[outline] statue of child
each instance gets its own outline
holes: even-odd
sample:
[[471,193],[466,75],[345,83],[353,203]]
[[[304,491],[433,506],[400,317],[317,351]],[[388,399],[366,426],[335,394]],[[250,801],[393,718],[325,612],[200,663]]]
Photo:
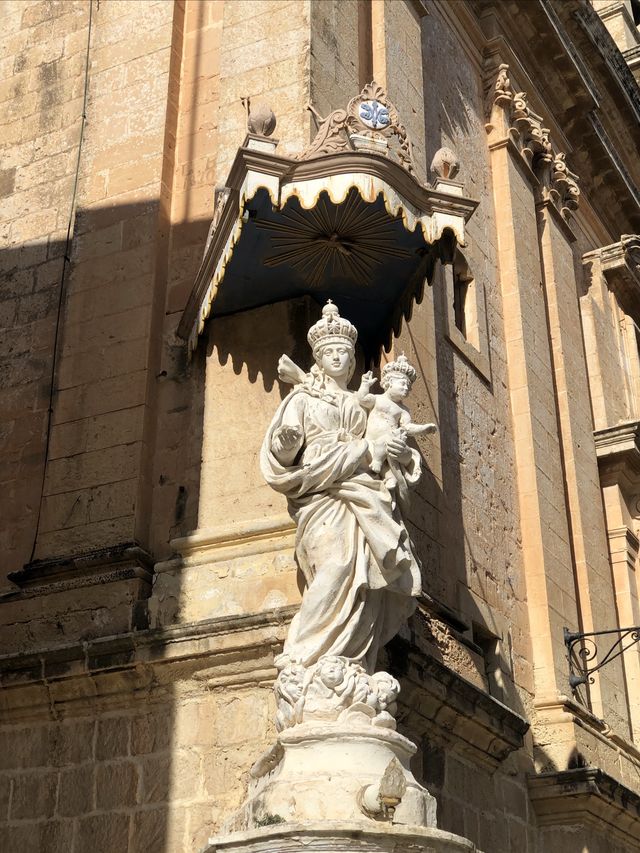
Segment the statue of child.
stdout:
[[369,412],[365,436],[371,443],[372,453],[371,470],[375,473],[380,473],[386,460],[385,443],[382,439],[386,439],[395,433],[413,436],[437,431],[436,424],[430,423],[421,425],[412,422],[410,413],[402,401],[406,398],[417,375],[415,370],[403,354],[398,359],[387,364],[383,367],[381,383],[384,390],[383,394],[371,394],[370,390],[377,380],[370,371],[362,376],[361,384],[356,396],[361,406]]

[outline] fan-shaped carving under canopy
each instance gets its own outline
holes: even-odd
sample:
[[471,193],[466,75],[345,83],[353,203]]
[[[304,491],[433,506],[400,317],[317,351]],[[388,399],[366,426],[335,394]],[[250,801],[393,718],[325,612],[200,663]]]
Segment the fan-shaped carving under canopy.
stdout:
[[209,316],[220,316],[308,294],[322,304],[330,297],[360,330],[360,338],[367,360],[377,360],[382,346],[388,346],[393,332],[398,331],[403,317],[409,317],[414,300],[421,300],[425,281],[430,281],[437,259],[449,260],[456,243],[464,243],[464,226],[477,204],[463,197],[461,184],[440,180],[435,188],[426,188],[396,162],[375,153],[357,151],[319,156],[307,161],[294,160],[246,147],[239,149],[224,193],[220,196],[203,262],[178,330],[193,350]]

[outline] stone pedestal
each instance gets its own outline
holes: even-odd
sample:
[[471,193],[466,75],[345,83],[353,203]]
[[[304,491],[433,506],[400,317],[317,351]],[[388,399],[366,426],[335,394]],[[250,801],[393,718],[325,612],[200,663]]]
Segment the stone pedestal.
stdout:
[[332,723],[304,723],[282,732],[274,747],[257,761],[251,771],[252,779],[246,804],[226,825],[227,830],[240,830],[276,822],[380,820],[406,825],[436,827],[436,801],[415,779],[409,768],[409,761],[417,749],[408,739],[390,729],[370,725],[348,726]]
[[480,853],[473,843],[458,836],[433,828],[424,828],[356,821],[324,821],[320,823],[304,822],[269,826],[210,839],[209,844],[201,853],[299,853],[353,853],[357,850],[361,853]]

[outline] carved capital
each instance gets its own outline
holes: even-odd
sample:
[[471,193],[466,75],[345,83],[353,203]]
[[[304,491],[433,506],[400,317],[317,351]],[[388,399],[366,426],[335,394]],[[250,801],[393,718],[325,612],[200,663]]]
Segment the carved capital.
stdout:
[[499,67],[494,83],[490,85],[486,103],[489,117],[486,126],[491,141],[496,142],[499,137],[510,137],[523,158],[540,182],[542,197],[551,201],[558,209],[564,219],[568,219],[578,206],[580,191],[578,187],[578,176],[569,169],[565,161],[566,155],[554,148],[550,136],[550,129],[544,126],[544,119],[531,108],[526,91],[513,92],[508,74],[508,65],[502,63]]
[[578,176],[570,170],[566,164],[564,153],[557,153],[554,157],[552,162],[550,192],[551,198],[557,205],[564,218],[568,219],[572,212],[578,209],[580,193],[578,185]]
[[511,87],[511,82],[508,75],[509,66],[505,63],[501,63],[496,71],[495,67],[488,71],[485,81],[485,111],[488,122],[490,121],[494,106],[505,108],[509,108],[513,99],[513,93]]

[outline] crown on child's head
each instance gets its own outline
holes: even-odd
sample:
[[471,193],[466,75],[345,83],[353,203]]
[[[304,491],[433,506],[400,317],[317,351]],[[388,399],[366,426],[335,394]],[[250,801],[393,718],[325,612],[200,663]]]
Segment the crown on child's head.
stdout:
[[358,333],[354,325],[344,318],[340,317],[337,306],[329,299],[322,311],[322,318],[310,328],[307,337],[308,342],[312,349],[315,358],[320,348],[328,344],[338,343],[347,344],[354,348]]
[[386,388],[385,380],[389,380],[392,375],[399,374],[406,376],[412,385],[417,377],[417,372],[407,359],[403,352],[397,359],[386,364],[382,371],[382,378],[381,385]]

